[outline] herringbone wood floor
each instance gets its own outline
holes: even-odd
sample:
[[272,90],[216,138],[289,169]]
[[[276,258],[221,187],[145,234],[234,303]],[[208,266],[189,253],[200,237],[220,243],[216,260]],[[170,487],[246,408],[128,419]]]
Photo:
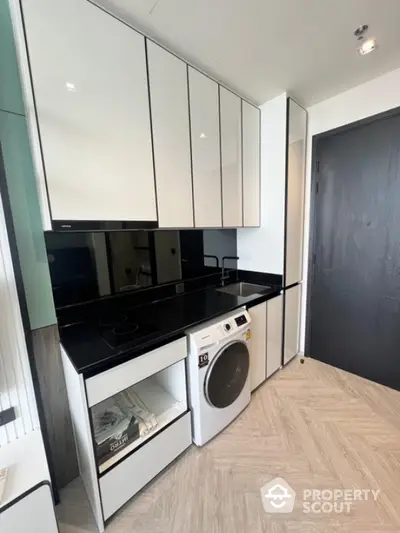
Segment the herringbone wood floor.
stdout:
[[[303,366],[296,359],[257,390],[248,408],[233,424],[202,449],[192,447],[178,460],[121,510],[110,522],[106,531],[110,533],[224,533],[338,532],[400,532],[400,393],[315,361],[307,359]],[[302,495],[304,489],[341,489],[381,489],[377,501],[355,502],[349,514],[303,514]],[[82,486],[74,481],[65,491],[62,504],[58,510],[61,533],[81,533],[96,530],[82,494]],[[276,476],[283,477],[297,493],[296,505],[292,514],[268,515],[263,509],[259,488]]]

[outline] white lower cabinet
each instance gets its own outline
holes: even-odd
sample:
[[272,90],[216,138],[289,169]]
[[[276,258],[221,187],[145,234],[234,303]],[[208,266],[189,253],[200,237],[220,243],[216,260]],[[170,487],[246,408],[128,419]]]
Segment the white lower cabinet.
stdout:
[[302,288],[301,284],[299,284],[285,291],[285,320],[284,343],[284,364],[286,364],[299,353],[300,347],[300,323],[301,301],[301,292]]
[[251,318],[251,338],[249,342],[250,364],[250,375],[251,391],[257,388],[266,378],[266,359],[267,337],[267,301],[253,307],[248,310]]
[[252,320],[251,325],[251,339],[249,343],[250,361],[251,391],[255,390],[259,385],[278,370],[282,364],[283,307],[283,296],[279,295],[269,300],[251,308],[248,311]]
[[58,527],[54,509],[52,494],[49,483],[43,483],[3,511],[0,511],[0,533],[58,533]]
[[100,492],[103,505],[104,519],[106,520],[178,456],[191,444],[191,429],[190,412],[180,419],[125,460],[100,478]]
[[[191,422],[187,399],[185,361],[187,354],[186,338],[182,338],[87,379],[75,371],[66,353],[62,351],[64,369],[81,475],[100,532],[104,531],[104,522],[188,447],[191,443]],[[117,420],[114,432],[103,424],[110,416]]]
[[280,295],[267,302],[267,350],[266,373],[266,377],[268,378],[280,368],[282,364],[283,318],[283,296]]

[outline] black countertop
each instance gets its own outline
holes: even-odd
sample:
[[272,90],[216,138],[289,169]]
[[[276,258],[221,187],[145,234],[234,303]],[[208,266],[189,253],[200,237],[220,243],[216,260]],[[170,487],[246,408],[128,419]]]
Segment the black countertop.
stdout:
[[60,332],[62,345],[78,373],[83,373],[86,377],[90,377],[167,343],[180,338],[184,336],[186,330],[201,323],[225,314],[242,306],[251,307],[272,298],[280,293],[281,287],[267,287],[262,292],[246,297],[236,296],[218,291],[214,288],[199,290],[146,305],[118,309],[118,311],[129,315],[129,320],[143,324],[151,324],[155,326],[155,331],[145,337],[116,348],[111,348],[99,333],[98,326],[98,318],[94,315],[86,320],[61,327]]

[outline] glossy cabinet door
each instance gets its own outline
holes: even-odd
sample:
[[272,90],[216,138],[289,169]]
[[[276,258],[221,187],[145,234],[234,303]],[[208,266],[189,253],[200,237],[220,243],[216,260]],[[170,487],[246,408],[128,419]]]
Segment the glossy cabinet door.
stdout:
[[300,347],[300,324],[301,302],[301,294],[302,288],[301,284],[299,284],[285,291],[285,311],[284,347],[284,364],[288,363],[291,359],[299,353]]
[[144,37],[89,2],[80,0],[21,0],[23,9],[45,171],[51,210],[53,220],[84,221],[157,221],[145,47]]
[[189,87],[192,157],[194,197],[194,215],[196,227],[222,227],[222,222],[221,172],[220,167],[220,150],[218,84],[193,68],[189,66]]
[[266,377],[268,378],[280,368],[282,364],[283,318],[283,296],[280,295],[267,301],[267,349],[266,372]]
[[49,483],[43,483],[3,511],[0,511],[0,531],[3,533],[25,533],[29,531],[32,533],[58,533],[59,530],[55,513],[51,489]]
[[251,391],[258,387],[266,378],[266,365],[267,343],[267,303],[264,302],[253,307],[248,310],[251,318],[251,322],[250,326],[251,330],[251,338],[249,342],[250,364],[250,379]]
[[289,130],[288,134],[287,187],[286,224],[287,224],[286,239],[285,280],[285,285],[288,286],[302,280],[303,254],[304,210],[305,168],[306,130],[307,112],[291,99],[288,99],[289,112],[288,126]]
[[159,227],[172,227],[176,228],[193,227],[193,198],[190,151],[187,65],[175,56],[151,41],[147,40],[148,61],[155,166]]
[[224,227],[239,227],[243,225],[242,179],[242,131],[241,108],[241,99],[230,91],[220,86],[220,117],[221,139],[221,163],[222,185],[222,196],[223,204],[222,215]]
[[243,225],[246,227],[255,227],[260,226],[260,110],[243,100],[242,105],[243,159]]

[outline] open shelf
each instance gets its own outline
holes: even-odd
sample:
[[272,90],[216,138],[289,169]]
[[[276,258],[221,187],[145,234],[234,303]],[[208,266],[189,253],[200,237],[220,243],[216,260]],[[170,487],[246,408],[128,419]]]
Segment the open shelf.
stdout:
[[[153,414],[157,421],[157,425],[144,435],[138,437],[113,455],[102,462],[100,461],[98,465],[98,474],[103,474],[122,459],[155,435],[172,422],[177,419],[187,411],[187,403],[186,398],[177,393],[175,388],[177,372],[181,373],[184,369],[183,362],[180,362],[128,388],[138,396],[149,412]],[[174,391],[174,396],[170,391]]]

